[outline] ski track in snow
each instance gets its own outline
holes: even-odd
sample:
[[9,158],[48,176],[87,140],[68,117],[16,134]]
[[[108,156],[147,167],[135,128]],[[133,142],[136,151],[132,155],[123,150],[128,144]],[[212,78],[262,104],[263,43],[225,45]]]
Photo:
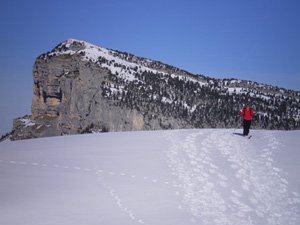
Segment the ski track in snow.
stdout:
[[[128,179],[136,180],[139,179],[144,182],[146,182],[150,185],[163,185],[177,190],[178,186],[176,183],[165,180],[166,181],[160,181],[159,179],[153,178],[146,176],[138,176],[134,174],[128,174],[124,172],[118,172],[109,170],[105,170],[97,168],[93,168],[81,167],[77,165],[69,165],[49,164],[41,162],[28,162],[24,161],[6,160],[0,160],[0,163],[5,164],[24,166],[43,167],[59,169],[85,173],[92,173],[96,175],[97,179],[103,188],[105,189],[112,199],[113,202],[115,202],[119,209],[129,216],[129,218],[139,224],[145,224],[145,221],[137,216],[122,200],[121,198],[110,184],[106,181],[105,177],[125,177]],[[178,196],[178,191],[173,192]],[[178,206],[178,210],[181,210],[180,206]]]
[[[99,172],[99,169],[97,173],[96,173],[98,177],[98,180],[104,188],[108,191],[110,195],[113,200],[121,210],[129,216],[129,218],[133,220],[138,222],[140,224],[144,224],[144,222],[142,219],[138,218],[137,217],[135,213],[125,205],[120,197],[112,187],[106,182],[104,177],[103,176],[103,172],[101,169]],[[119,175],[124,176],[127,174],[122,173]],[[109,172],[110,175],[115,175],[111,173],[113,172]]]
[[111,176],[119,176],[126,177],[130,179],[140,179],[153,184],[162,184],[170,186],[176,188],[178,187],[178,185],[172,182],[168,181],[161,181],[155,178],[151,178],[146,176],[139,176],[132,174],[128,174],[123,172],[119,172],[108,170],[89,168],[77,166],[61,165],[55,164],[51,164],[36,162],[17,161],[13,160],[0,160],[0,163],[13,164],[26,166],[47,167],[57,168],[85,172],[92,172],[98,174],[96,175],[103,174]]
[[[166,133],[166,138],[172,143],[166,154],[174,175],[182,187],[184,205],[189,209],[194,221],[206,225],[212,224],[217,225],[251,225],[255,221],[265,225],[294,224],[298,224],[299,220],[299,207],[300,199],[298,193],[288,191],[288,182],[282,169],[278,168],[273,159],[273,153],[278,150],[280,144],[274,136],[272,132],[268,132],[261,137],[256,137],[262,139],[264,144],[260,146],[251,146],[251,140],[235,135],[229,134],[228,130],[220,131],[211,131],[210,135],[203,136],[202,130],[188,133],[183,141],[181,136],[177,136],[177,131]],[[223,164],[222,169],[226,168],[227,171],[221,171],[217,165]],[[224,174],[233,174],[229,177]],[[254,151],[261,153],[253,154]]]
[[117,192],[109,180],[122,177],[134,181],[147,182],[148,185],[162,185],[167,188],[183,201],[176,208],[190,213],[192,223],[202,225],[252,225],[257,223],[267,225],[296,225],[300,220],[299,216],[300,194],[288,190],[288,182],[285,171],[277,166],[273,156],[275,152],[280,150],[281,144],[272,132],[262,132],[261,136],[253,137],[261,139],[261,145],[252,146],[252,140],[232,134],[227,130],[212,130],[208,131],[194,130],[186,131],[171,131],[165,132],[163,137],[170,143],[165,151],[166,162],[173,176],[174,180],[161,180],[154,177],[144,176],[119,171],[107,170],[97,167],[82,167],[78,165],[63,165],[34,161],[0,160],[0,164],[8,164],[16,166],[27,166],[41,168],[49,168],[84,173],[94,174],[97,180],[111,198],[112,202],[136,224],[147,224],[146,220],[138,215],[122,198],[121,194]]

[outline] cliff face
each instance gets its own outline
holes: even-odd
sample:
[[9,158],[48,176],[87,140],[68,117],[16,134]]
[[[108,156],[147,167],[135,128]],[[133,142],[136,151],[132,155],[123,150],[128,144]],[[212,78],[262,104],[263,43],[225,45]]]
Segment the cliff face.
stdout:
[[[34,64],[33,71],[33,79],[34,83],[32,105],[32,115],[22,120],[15,120],[14,125],[13,139],[17,139],[79,133],[95,131],[112,131],[141,130],[146,129],[143,114],[134,108],[130,109],[116,106],[113,101],[105,97],[103,93],[105,86],[114,85],[111,80],[112,72],[110,66],[106,58],[112,59],[115,58],[121,62],[118,70],[124,70],[124,62],[128,62],[113,56],[116,52],[94,46],[84,42],[73,40],[69,40],[57,46],[53,51],[38,57]],[[155,122],[151,124],[151,129],[160,129],[160,126]],[[30,120],[30,126],[23,121]],[[102,65],[101,61],[106,63]],[[115,71],[115,75],[119,72]]]
[[70,39],[56,46],[52,51],[42,55],[37,58],[33,68],[33,84],[32,115],[24,118],[15,120],[12,135],[12,140],[28,138],[91,132],[145,130],[180,128],[207,127],[238,127],[241,121],[236,117],[243,104],[250,103],[255,106],[258,116],[254,127],[274,129],[299,129],[300,93],[252,82],[231,79],[220,80],[192,74],[174,67],[155,61],[142,58],[129,54],[98,47],[85,42]]
[[103,84],[109,82],[108,78],[110,74],[109,70],[98,65],[89,58],[82,60],[84,53],[79,51],[86,49],[86,44],[74,41],[70,41],[67,45],[69,50],[74,51],[74,54],[57,54],[55,53],[41,56],[36,60],[33,73],[34,81],[34,93],[32,103],[32,120],[42,121],[46,120],[56,132],[56,134],[71,134],[83,132],[93,128],[97,130],[119,131],[126,130],[140,130],[145,128],[142,115],[134,109],[130,110],[117,107],[109,100],[103,97]]

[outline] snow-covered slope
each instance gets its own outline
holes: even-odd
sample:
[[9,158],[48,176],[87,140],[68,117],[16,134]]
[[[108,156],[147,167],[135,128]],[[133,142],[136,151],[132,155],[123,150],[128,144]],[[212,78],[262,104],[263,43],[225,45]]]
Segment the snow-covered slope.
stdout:
[[51,51],[41,55],[37,58],[33,66],[33,94],[31,115],[16,119],[10,136],[12,140],[65,135],[103,131],[127,131],[173,129],[208,128],[232,128],[240,126],[239,112],[247,104],[251,105],[257,114],[252,127],[258,129],[264,129],[289,130],[300,129],[300,92],[292,91],[248,81],[232,79],[216,79],[190,73],[181,69],[156,61],[140,57],[124,52],[103,48],[86,42],[73,39],[70,39],[59,44]]
[[141,132],[108,133],[45,138],[12,142],[8,141],[0,143],[0,224],[11,225],[38,225],[42,224],[55,225],[61,224],[66,225],[97,225],[101,224],[110,225],[144,224],[159,225],[186,225],[190,224],[205,225],[274,225],[280,224],[285,225],[300,224],[300,166],[299,139],[300,131],[277,131],[251,130],[253,137],[250,139],[240,136],[241,130],[213,129],[184,130]]

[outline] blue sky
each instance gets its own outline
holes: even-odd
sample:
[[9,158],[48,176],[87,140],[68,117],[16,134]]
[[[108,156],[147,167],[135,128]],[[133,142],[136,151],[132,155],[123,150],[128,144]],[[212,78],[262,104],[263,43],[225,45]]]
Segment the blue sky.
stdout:
[[59,43],[69,38],[73,38],[83,40],[99,46],[128,52],[140,56],[160,61],[194,73],[201,74],[217,78],[238,78],[260,82],[300,91],[300,1],[294,0],[206,0],[150,0],[79,0],[75,1],[53,0],[49,1],[33,0],[0,0],[0,100],[0,135],[11,130],[12,119],[31,113],[32,81],[32,66],[37,56],[50,50]]

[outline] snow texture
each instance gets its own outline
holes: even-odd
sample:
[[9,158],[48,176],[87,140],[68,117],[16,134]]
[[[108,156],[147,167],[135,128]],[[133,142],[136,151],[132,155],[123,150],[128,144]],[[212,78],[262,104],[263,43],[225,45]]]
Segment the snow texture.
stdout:
[[[111,71],[112,74],[117,75],[124,80],[129,82],[134,81],[139,81],[134,75],[137,71],[137,73],[150,72],[154,74],[169,74],[161,70],[152,69],[146,65],[156,62],[148,59],[143,59],[144,62],[140,63],[136,63],[119,57],[117,51],[111,50],[94,45],[87,42],[74,39],[69,39],[64,42],[60,45],[65,47],[68,49],[56,51],[49,53],[49,56],[58,55],[72,55],[78,53],[84,53],[83,60],[87,61],[91,61],[95,63],[99,62],[99,58],[104,58],[106,62],[101,63],[101,67],[105,68]],[[207,86],[207,83],[193,78],[176,74],[171,74],[172,78],[176,77],[180,80],[188,81],[198,83],[202,86]],[[70,46],[75,43],[80,43],[84,45],[84,49],[80,50],[69,50]],[[134,72],[135,68],[137,70]]]
[[103,224],[108,225],[146,224],[157,225],[180,225],[184,224],[211,225],[293,225],[300,224],[300,166],[299,162],[300,156],[298,149],[300,131],[279,131],[251,130],[252,138],[248,139],[240,135],[241,131],[222,129],[194,129],[184,130],[90,134],[36,139],[12,142],[6,141],[0,143],[0,225],[38,225],[42,224],[53,225],[63,224],[68,225],[84,224],[93,225]]
[[23,124],[24,122],[25,127],[32,126],[34,126],[36,124],[29,119],[19,119]]

